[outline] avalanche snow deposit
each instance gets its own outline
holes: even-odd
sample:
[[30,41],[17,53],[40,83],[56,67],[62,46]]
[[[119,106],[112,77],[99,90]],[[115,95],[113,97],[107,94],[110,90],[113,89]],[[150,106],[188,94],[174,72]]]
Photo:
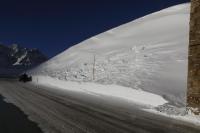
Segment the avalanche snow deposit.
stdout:
[[114,84],[132,88],[133,89],[142,90],[162,96],[169,101],[170,105],[181,107],[185,106],[187,78],[187,63],[189,39],[189,29],[190,3],[187,4],[183,4],[171,7],[149,15],[143,17],[105,32],[88,39],[68,49],[62,53],[51,59],[30,72],[36,76],[39,75],[43,75],[67,81],[90,82],[94,82],[102,84]]

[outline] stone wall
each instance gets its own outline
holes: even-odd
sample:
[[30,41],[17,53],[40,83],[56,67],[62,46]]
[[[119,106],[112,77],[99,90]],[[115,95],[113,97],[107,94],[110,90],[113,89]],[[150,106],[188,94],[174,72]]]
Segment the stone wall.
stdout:
[[196,114],[200,114],[200,0],[191,0],[191,12],[190,31],[190,40],[189,51],[189,55],[188,60],[189,58],[188,71],[188,94],[187,99],[188,107],[193,107],[191,108],[196,109],[192,111]]

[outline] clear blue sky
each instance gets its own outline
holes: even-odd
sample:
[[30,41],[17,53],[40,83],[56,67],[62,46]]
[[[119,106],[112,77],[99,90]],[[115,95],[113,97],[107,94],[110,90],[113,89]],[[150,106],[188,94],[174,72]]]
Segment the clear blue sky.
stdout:
[[173,5],[189,2],[189,0],[65,0],[61,1],[61,0],[48,1],[44,0],[36,1],[38,0],[2,0],[0,3],[0,42],[4,44],[9,45],[15,43],[19,44],[25,47],[34,48],[38,48],[49,57],[55,56],[57,54],[73,45],[78,43],[90,37],[105,31],[112,28],[128,22],[140,17]]

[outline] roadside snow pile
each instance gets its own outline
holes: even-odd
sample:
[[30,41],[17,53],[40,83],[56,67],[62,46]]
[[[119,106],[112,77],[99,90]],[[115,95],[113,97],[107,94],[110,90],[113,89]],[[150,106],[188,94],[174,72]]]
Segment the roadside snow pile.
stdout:
[[88,95],[102,96],[100,97],[107,96],[108,96],[120,98],[134,103],[137,104],[150,108],[156,107],[164,104],[168,102],[160,96],[158,95],[147,92],[140,90],[135,90],[131,88],[114,85],[102,85],[94,83],[86,83],[67,81],[62,81],[54,78],[43,76],[36,76],[38,77],[33,77],[33,82],[36,84],[38,84],[46,86],[55,87],[55,89],[60,89],[64,90],[80,92],[90,94]]
[[136,107],[141,107],[142,110],[159,115],[191,123],[196,125],[200,125],[200,116],[197,116],[193,114],[190,110],[186,110],[184,107],[180,108],[170,105],[169,104],[164,98],[158,95],[147,92],[140,90],[135,90],[131,88],[119,86],[117,85],[102,85],[94,83],[84,82],[80,82],[64,81],[54,78],[46,76],[40,76],[38,75],[33,77],[33,84],[45,86],[66,91],[72,91],[82,93],[99,97],[104,98],[104,96],[108,96],[116,98],[119,98],[128,102],[138,105],[140,105]]
[[[74,46],[53,58],[30,72],[31,75],[42,75],[51,77],[65,81],[90,82],[94,82],[106,85],[110,85],[112,92],[111,94],[108,89],[102,92],[100,91],[106,86],[96,85],[90,89],[92,90],[86,90],[93,93],[97,92],[106,95],[115,95],[119,96],[122,92],[117,92],[119,88],[114,85],[121,85],[120,90],[124,89],[124,92],[128,92],[128,97],[139,101],[143,99],[137,99],[135,94],[143,92],[139,90],[150,92],[150,94],[160,95],[169,102],[166,107],[166,104],[159,106],[158,109],[164,112],[172,107],[180,108],[185,107],[187,82],[187,65],[189,37],[189,28],[190,4],[183,4],[168,8],[141,18],[108,31],[93,37]],[[146,101],[150,103],[154,101],[154,96],[149,95],[145,96],[146,92],[143,96]],[[49,84],[57,86],[57,82],[53,82]],[[166,103],[161,100],[160,103]],[[116,87],[114,92],[113,88],[112,87]],[[68,86],[71,82],[67,82]],[[88,83],[88,88],[90,83]]]
[[171,118],[177,119],[183,121],[192,123],[198,126],[200,125],[200,116],[194,115],[194,114],[190,112],[186,112],[188,113],[183,115],[182,114],[176,115],[172,114],[168,114],[158,111],[157,111],[153,109],[142,109],[145,111],[156,114]]

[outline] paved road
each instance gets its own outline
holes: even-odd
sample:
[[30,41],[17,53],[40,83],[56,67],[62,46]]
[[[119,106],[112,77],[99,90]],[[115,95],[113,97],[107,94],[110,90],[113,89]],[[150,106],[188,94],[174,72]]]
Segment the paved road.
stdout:
[[34,123],[27,119],[27,116],[18,108],[12,104],[8,103],[7,104],[4,100],[3,102],[3,98],[0,94],[0,133],[42,133],[41,129],[38,127],[36,123]]
[[200,127],[195,126],[188,123],[167,118],[162,116],[158,116],[138,109],[137,110],[138,106],[128,102],[114,98],[110,98],[105,96],[95,96],[74,92],[61,90],[53,88],[49,88],[42,86],[37,86],[29,84],[18,83],[17,81],[11,80],[0,80],[0,94],[7,98],[7,100],[13,103],[26,113],[34,121],[38,123],[42,130],[51,133],[200,133]]

